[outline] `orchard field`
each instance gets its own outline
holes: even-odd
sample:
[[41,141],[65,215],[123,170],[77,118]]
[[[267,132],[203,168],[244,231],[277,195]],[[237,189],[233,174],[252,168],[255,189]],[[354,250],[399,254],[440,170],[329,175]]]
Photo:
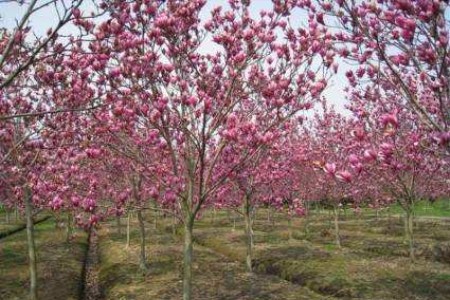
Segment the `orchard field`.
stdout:
[[[195,252],[193,266],[195,281],[192,292],[195,299],[449,299],[450,291],[450,208],[447,202],[430,203],[424,202],[417,207],[416,234],[417,259],[413,265],[408,258],[408,246],[404,239],[404,220],[395,207],[377,213],[366,209],[357,215],[349,209],[340,211],[339,222],[342,247],[336,247],[334,218],[329,210],[316,208],[311,210],[307,219],[295,218],[288,224],[283,212],[272,212],[265,208],[257,209],[254,221],[254,274],[249,274],[245,268],[246,247],[244,219],[235,211],[207,211],[199,222],[194,239]],[[145,212],[144,216],[146,232],[146,253],[148,270],[144,275],[139,268],[140,244],[139,224],[134,214],[130,214],[130,222],[124,217],[109,220],[97,231],[98,237],[95,263],[90,268],[93,275],[86,275],[86,266],[92,262],[87,259],[89,241],[86,232],[78,230],[71,241],[66,241],[67,229],[63,221],[55,222],[54,216],[36,226],[36,239],[40,273],[38,280],[44,282],[39,293],[45,299],[178,299],[182,291],[182,231],[179,222],[154,212]],[[2,276],[0,295],[1,299],[25,299],[27,292],[27,264],[24,231],[9,235],[1,240],[0,252]],[[14,220],[8,226],[2,214],[1,232],[18,225]]]
[[368,299],[450,299],[450,2],[446,0],[24,0],[0,0],[0,299],[40,300],[47,299]]

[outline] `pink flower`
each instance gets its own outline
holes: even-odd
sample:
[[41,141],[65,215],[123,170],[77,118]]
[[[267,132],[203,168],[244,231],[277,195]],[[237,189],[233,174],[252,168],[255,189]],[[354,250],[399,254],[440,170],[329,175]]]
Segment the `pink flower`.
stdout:
[[449,143],[450,141],[450,132],[443,132],[436,135],[435,139],[438,143],[439,145],[443,146]]
[[336,172],[336,165],[333,163],[326,163],[324,167],[324,171],[328,174],[334,176]]
[[357,174],[361,174],[361,173],[363,169],[363,165],[360,163],[358,163],[352,166]]
[[86,152],[87,157],[92,158],[97,158],[101,155],[101,151],[100,149],[92,148],[88,148],[90,149],[86,149],[85,154]]
[[238,53],[238,54],[234,56],[234,60],[236,63],[240,63],[244,62],[247,57],[247,55],[242,51]]
[[73,196],[71,199],[72,204],[74,207],[78,207],[80,203],[80,199],[76,196]]
[[359,159],[355,154],[351,154],[349,157],[349,162],[353,165],[357,165],[355,164],[359,163]]
[[94,226],[99,222],[100,218],[96,215],[91,215],[89,219],[89,221],[90,225]]
[[72,15],[75,16],[73,17],[77,19],[80,18],[81,14],[80,10],[78,8],[74,8],[72,11]]
[[87,212],[93,212],[96,206],[96,203],[94,199],[90,198],[85,198],[83,203],[82,205],[83,209]]
[[121,74],[122,73],[120,67],[115,67],[117,68],[113,68],[110,72],[110,76],[113,78],[119,77]]
[[63,200],[58,196],[55,196],[51,202],[50,205],[51,206],[53,210],[57,210],[61,208],[63,204]]
[[394,113],[388,114],[386,114],[380,117],[380,121],[383,127],[386,127],[387,125],[391,125],[396,128],[398,128],[399,123],[395,112]]
[[337,178],[342,181],[349,183],[352,181],[352,174],[346,170],[339,172],[336,175]]
[[388,143],[382,143],[380,146],[380,150],[384,155],[389,156],[393,154],[393,150],[394,146],[392,144]]
[[236,127],[237,123],[238,123],[238,119],[236,115],[237,114],[232,113],[228,116],[227,121],[227,128],[231,129]]
[[159,194],[158,190],[154,187],[153,186],[150,190],[149,194],[151,198],[156,199],[159,197]]
[[372,161],[377,159],[377,154],[374,150],[368,149],[370,150],[365,150],[363,154],[364,159],[367,161]]

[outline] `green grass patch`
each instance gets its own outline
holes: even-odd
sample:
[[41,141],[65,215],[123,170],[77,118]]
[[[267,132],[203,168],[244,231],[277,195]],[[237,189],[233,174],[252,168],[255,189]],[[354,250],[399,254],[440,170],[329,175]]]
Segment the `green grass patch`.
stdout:
[[[417,216],[442,217],[450,217],[450,200],[439,200],[432,203],[428,201],[423,200],[417,202],[414,206],[414,214]],[[404,210],[402,208],[399,204],[394,204],[388,208],[391,214],[404,214]]]

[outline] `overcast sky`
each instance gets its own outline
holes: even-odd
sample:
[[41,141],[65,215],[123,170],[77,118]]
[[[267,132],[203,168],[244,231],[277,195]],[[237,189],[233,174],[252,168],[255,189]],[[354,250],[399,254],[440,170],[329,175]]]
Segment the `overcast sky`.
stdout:
[[[343,72],[349,67],[341,64],[340,69],[340,75],[334,76],[328,84],[328,88],[324,93],[324,95],[330,103],[334,104],[339,111],[344,112],[345,98],[343,90],[347,82]],[[21,6],[16,3],[10,2],[0,3],[0,27],[13,28],[17,22],[25,13],[27,6]],[[33,15],[30,21],[32,28],[37,35],[43,35],[49,28],[54,27],[58,20],[54,8],[44,9]],[[208,0],[201,13],[201,19],[206,20],[210,17],[210,12],[214,7],[219,6],[228,7],[228,0]],[[257,17],[261,10],[269,10],[272,6],[271,0],[253,0],[251,7],[252,16]],[[305,12],[297,9],[291,17],[291,21],[294,26],[302,25],[307,21]],[[93,6],[91,0],[86,0],[83,5],[82,10],[89,11],[93,10]],[[215,44],[209,42],[205,42],[203,46],[205,53],[213,49]],[[74,27],[67,26],[61,33],[73,33]],[[40,0],[39,2],[43,3],[47,0]],[[66,2],[70,4],[71,0]]]

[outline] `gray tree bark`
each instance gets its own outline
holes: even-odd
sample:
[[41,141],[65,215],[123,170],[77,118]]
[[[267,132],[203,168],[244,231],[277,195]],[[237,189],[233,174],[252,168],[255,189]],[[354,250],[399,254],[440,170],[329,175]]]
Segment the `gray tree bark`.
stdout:
[[193,247],[193,229],[194,221],[192,217],[188,217],[185,224],[184,241],[184,248],[183,271],[183,300],[192,300],[192,269]]
[[24,191],[24,196],[26,219],[26,228],[28,248],[29,261],[30,283],[30,300],[38,300],[37,287],[37,264],[36,257],[35,234],[34,229],[33,210],[33,206],[31,196],[31,191],[27,186]]
[[140,232],[140,260],[139,265],[140,269],[144,272],[144,274],[148,272],[148,267],[146,259],[146,245],[145,226],[144,219],[142,214],[142,210],[139,209],[137,212],[138,219]]

